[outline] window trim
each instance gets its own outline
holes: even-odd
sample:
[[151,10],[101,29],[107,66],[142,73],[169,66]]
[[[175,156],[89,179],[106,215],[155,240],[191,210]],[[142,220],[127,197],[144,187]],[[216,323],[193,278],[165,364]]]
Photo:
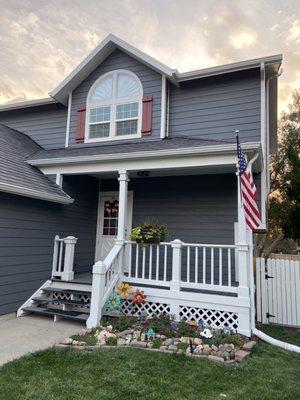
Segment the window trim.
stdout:
[[[84,142],[87,143],[102,142],[115,140],[134,139],[142,137],[141,129],[142,127],[142,110],[143,88],[140,80],[137,75],[130,71],[123,69],[119,69],[110,71],[100,76],[93,84],[90,88],[87,98],[86,103],[85,138]],[[125,73],[132,76],[139,85],[140,89],[140,96],[121,98],[120,99],[116,97],[117,83],[117,73]],[[92,93],[95,87],[111,73],[113,77],[113,99],[95,102],[91,102],[90,99]],[[129,104],[131,103],[138,103],[138,116],[135,118],[127,118],[118,120],[116,117],[116,106],[120,104]],[[110,120],[96,123],[89,123],[90,109],[104,107],[109,105],[111,108],[111,113]],[[121,135],[116,136],[116,123],[128,120],[137,120],[137,134]],[[109,136],[100,138],[90,138],[90,125],[102,124],[103,123],[109,123],[110,125]]]

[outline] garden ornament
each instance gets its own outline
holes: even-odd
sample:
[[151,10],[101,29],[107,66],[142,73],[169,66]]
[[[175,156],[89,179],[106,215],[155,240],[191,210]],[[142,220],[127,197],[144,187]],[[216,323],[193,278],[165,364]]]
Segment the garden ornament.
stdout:
[[209,339],[213,337],[211,330],[209,328],[205,328],[201,334],[202,337]]

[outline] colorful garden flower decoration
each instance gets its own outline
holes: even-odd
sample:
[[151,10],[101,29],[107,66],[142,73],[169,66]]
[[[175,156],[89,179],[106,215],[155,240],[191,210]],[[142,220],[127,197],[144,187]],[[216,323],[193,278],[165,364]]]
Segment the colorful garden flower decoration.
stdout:
[[118,287],[117,290],[118,295],[123,299],[127,299],[132,293],[132,289],[131,285],[127,283],[121,282]]
[[133,294],[132,298],[133,302],[135,305],[139,305],[144,304],[147,297],[144,293],[144,291],[140,291],[137,289]]
[[113,293],[109,298],[106,304],[106,308],[109,310],[114,311],[119,311],[121,307],[122,303],[122,301],[121,297],[117,294]]

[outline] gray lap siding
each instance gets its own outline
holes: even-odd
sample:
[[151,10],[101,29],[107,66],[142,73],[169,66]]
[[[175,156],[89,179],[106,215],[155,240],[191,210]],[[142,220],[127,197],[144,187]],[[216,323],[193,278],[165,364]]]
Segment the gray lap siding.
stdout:
[[169,97],[170,101],[169,130],[169,135],[174,137],[179,136],[186,136],[209,139],[225,140],[234,141],[234,130],[240,129],[240,141],[260,141],[260,78],[259,71],[253,70],[251,71],[241,72],[228,76],[219,76],[191,82],[182,83],[180,87],[170,86],[170,92]]
[[72,205],[61,205],[3,193],[0,194],[0,314],[16,311],[19,306],[47,279],[51,276],[54,235],[66,236],[71,235],[78,237],[74,263],[76,272],[90,271],[94,261],[97,212],[98,186],[98,179],[84,176],[82,177],[64,177],[64,190],[76,199]]
[[[84,80],[74,91],[72,95],[72,104],[70,126],[70,138],[69,145],[83,146],[87,144],[76,144],[77,110],[79,106],[84,106],[86,103],[88,93],[91,87],[100,76],[108,72],[119,69],[123,69],[128,70],[136,74],[140,80],[143,87],[143,95],[153,95],[152,130],[151,138],[160,138],[160,124],[161,92],[161,75],[119,50],[115,50],[104,62],[91,73],[89,77]],[[142,140],[149,138],[147,137],[143,137]]]

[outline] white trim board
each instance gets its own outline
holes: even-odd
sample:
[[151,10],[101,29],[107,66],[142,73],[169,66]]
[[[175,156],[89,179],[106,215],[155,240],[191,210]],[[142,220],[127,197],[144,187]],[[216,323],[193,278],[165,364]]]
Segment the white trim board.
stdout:
[[[197,147],[168,149],[169,150],[139,151],[128,153],[122,153],[79,156],[63,157],[26,160],[30,165],[37,166],[48,166],[58,164],[62,165],[69,164],[92,163],[96,161],[103,162],[125,159],[128,160],[141,159],[162,158],[164,159],[168,157],[170,158],[176,156],[204,155],[208,154],[216,157],[223,154],[233,154],[236,156],[236,143],[229,143],[231,144],[213,145]],[[249,142],[247,143],[243,143],[243,150],[247,152],[251,151],[258,151],[261,155],[261,146],[259,142]]]
[[26,188],[14,185],[3,183],[0,182],[0,191],[4,192],[23,196],[52,202],[64,204],[68,204],[73,203],[74,200],[65,193],[64,193],[67,197],[63,197],[58,195],[41,192],[37,190],[31,189]]

